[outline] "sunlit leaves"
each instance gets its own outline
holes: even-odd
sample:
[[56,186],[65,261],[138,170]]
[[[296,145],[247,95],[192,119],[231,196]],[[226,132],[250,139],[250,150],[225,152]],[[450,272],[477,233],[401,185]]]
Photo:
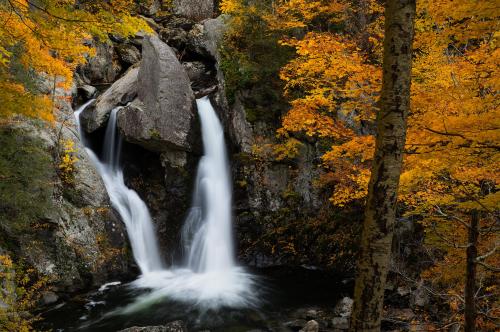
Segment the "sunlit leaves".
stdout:
[[[7,88],[0,90],[1,99],[8,101],[3,105],[1,115],[6,116],[18,113],[36,117],[38,112],[42,118],[46,118],[46,102],[39,103],[41,98],[33,96],[33,91],[28,92],[20,88],[25,82],[16,81],[10,64],[13,56],[17,56],[17,62],[27,70],[32,70],[50,77],[57,77],[62,87],[67,89],[71,86],[73,72],[76,66],[85,62],[88,56],[94,54],[93,48],[87,42],[94,36],[106,42],[109,32],[127,37],[133,35],[139,30],[150,31],[149,27],[140,19],[132,16],[130,11],[134,5],[133,0],[117,0],[98,2],[92,2],[82,1],[77,7],[73,1],[54,0],[33,2],[25,0],[11,0],[0,2],[0,21],[4,23],[0,27],[0,81]],[[12,53],[14,49],[18,50],[16,54]]]

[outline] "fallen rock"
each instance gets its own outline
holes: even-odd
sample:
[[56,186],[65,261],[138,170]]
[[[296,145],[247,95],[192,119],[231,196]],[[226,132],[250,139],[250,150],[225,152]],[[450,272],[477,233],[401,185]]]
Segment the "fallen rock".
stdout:
[[353,299],[352,299],[348,297],[345,297],[339,301],[336,305],[334,310],[335,314],[341,317],[350,317],[352,312],[353,303]]
[[59,298],[54,292],[50,291],[46,291],[41,294],[40,304],[43,305],[49,305],[57,302]]
[[103,126],[104,126],[109,116],[110,111],[116,107],[125,105],[133,100],[137,94],[137,80],[139,69],[138,67],[132,67],[128,71],[97,99],[93,106],[90,106],[81,113],[81,123],[86,132],[93,132]]
[[161,152],[173,149],[185,151],[191,151],[193,147],[195,119],[195,98],[187,74],[175,55],[173,50],[156,36],[148,36],[143,43],[143,56],[137,78],[137,98],[129,107],[125,107],[118,115],[118,126],[127,141],[141,145],[152,151]]
[[79,86],[77,89],[79,95],[82,96],[84,101],[91,99],[95,97],[97,93],[97,89],[93,86],[89,85],[84,84],[86,85]]
[[306,323],[306,325],[299,331],[302,332],[318,332],[319,330],[319,324],[315,320],[311,320]]

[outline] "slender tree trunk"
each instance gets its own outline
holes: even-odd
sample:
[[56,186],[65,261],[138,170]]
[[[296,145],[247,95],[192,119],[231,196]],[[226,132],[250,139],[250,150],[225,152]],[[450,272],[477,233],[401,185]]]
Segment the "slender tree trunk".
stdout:
[[379,331],[383,306],[384,291],[390,256],[395,218],[395,209],[406,134],[406,124],[410,101],[411,66],[416,0],[387,0],[385,11],[385,30],[383,68],[383,83],[380,102],[380,110],[377,116],[377,134],[375,152],[370,181],[362,235],[360,256],[358,261],[354,297],[354,305],[350,327],[350,331]]
[[465,327],[464,325],[465,332],[476,332],[476,308],[475,304],[476,282],[476,269],[477,265],[476,262],[477,254],[478,234],[479,236],[478,228],[479,218],[478,211],[472,211],[471,221],[468,233],[468,246],[466,250],[466,274],[465,297]]

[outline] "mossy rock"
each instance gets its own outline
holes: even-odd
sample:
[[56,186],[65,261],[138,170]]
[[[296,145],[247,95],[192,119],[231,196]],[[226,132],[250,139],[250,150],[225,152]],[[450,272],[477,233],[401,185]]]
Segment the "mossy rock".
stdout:
[[57,177],[51,154],[47,151],[43,140],[29,135],[21,129],[6,127],[0,127],[0,178],[0,220],[2,220],[2,226],[12,232],[21,233],[30,228],[34,221],[46,219],[51,212],[54,183]]

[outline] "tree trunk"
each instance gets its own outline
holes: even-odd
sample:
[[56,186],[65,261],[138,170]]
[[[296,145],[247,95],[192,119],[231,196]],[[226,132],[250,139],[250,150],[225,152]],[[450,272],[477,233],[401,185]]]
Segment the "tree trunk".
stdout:
[[387,0],[385,11],[385,28],[383,70],[383,83],[380,102],[380,110],[377,116],[377,132],[375,154],[371,172],[361,243],[360,256],[358,260],[354,296],[354,305],[350,327],[350,331],[379,331],[383,306],[384,291],[390,256],[395,218],[395,209],[406,134],[406,124],[410,101],[411,66],[415,11],[415,0]]
[[475,294],[476,292],[476,271],[477,263],[476,265],[478,236],[478,221],[479,217],[477,211],[472,211],[471,221],[468,233],[468,244],[466,252],[466,274],[465,297],[465,327],[464,325],[465,332],[476,332],[476,319]]

